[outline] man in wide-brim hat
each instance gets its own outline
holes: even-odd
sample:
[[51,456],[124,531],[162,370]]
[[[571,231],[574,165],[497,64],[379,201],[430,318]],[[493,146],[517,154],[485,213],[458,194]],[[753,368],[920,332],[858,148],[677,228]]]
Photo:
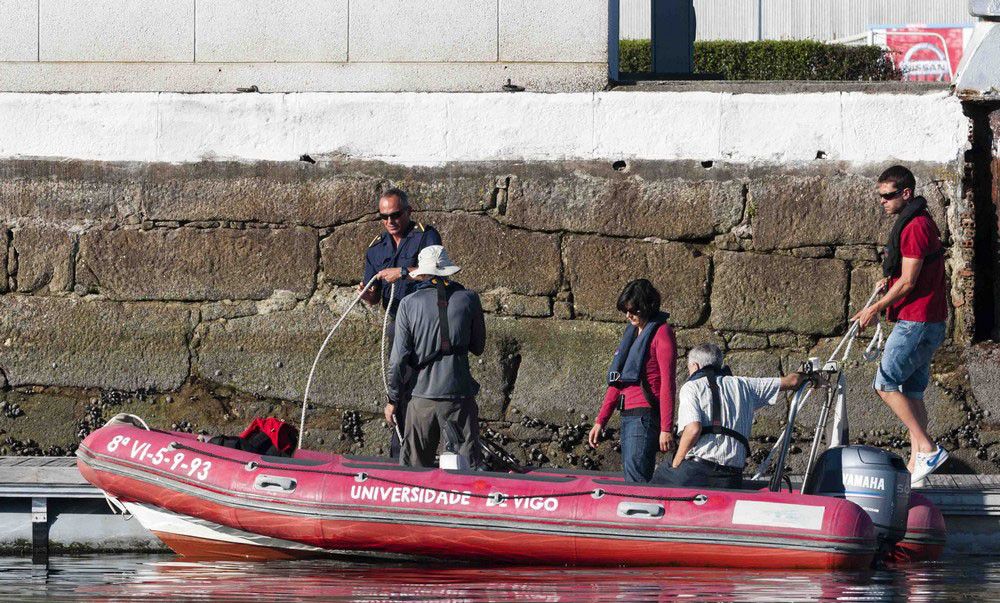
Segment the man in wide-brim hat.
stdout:
[[417,268],[409,273],[418,283],[415,291],[401,301],[396,316],[395,334],[389,364],[387,417],[391,415],[393,404],[406,389],[407,366],[415,368],[415,377],[405,421],[404,442],[400,457],[401,465],[434,466],[436,453],[444,432],[447,448],[468,459],[474,467],[479,462],[478,408],[475,399],[480,387],[471,374],[468,354],[482,355],[485,345],[485,320],[479,296],[449,278],[460,270],[449,258],[443,245],[425,247],[418,255]]

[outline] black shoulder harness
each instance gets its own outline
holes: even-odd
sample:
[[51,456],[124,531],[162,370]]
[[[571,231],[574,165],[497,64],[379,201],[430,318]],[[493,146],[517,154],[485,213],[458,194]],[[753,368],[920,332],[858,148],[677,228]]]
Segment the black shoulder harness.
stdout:
[[721,424],[721,394],[718,384],[718,377],[725,376],[728,372],[727,368],[720,371],[711,366],[698,371],[692,380],[703,378],[707,379],[712,398],[710,412],[710,426],[702,426],[701,437],[708,435],[723,435],[734,439],[743,446],[748,459],[750,452],[749,442],[744,435]]
[[439,348],[437,352],[415,366],[418,371],[423,369],[445,356],[452,355],[468,354],[468,347],[454,347],[451,340],[450,329],[448,318],[448,308],[449,298],[448,281],[441,279],[433,279],[437,294],[437,304],[439,316]]

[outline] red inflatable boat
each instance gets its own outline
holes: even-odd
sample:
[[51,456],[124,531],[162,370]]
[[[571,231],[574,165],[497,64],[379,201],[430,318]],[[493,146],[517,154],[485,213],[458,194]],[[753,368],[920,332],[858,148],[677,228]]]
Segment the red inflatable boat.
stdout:
[[117,418],[85,439],[77,451],[81,473],[180,554],[195,556],[265,558],[341,553],[526,564],[613,566],[663,565],[712,567],[844,569],[870,567],[878,545],[873,522],[861,507],[845,499],[788,492],[688,489],[628,485],[609,474],[540,470],[519,474],[404,468],[389,462],[299,450],[291,458],[262,456],[201,442],[190,434],[150,430],[136,418]]

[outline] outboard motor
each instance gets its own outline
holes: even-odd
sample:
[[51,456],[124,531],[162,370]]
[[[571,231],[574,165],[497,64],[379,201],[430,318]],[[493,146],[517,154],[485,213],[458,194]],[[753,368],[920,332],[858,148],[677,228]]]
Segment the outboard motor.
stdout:
[[899,456],[884,450],[869,446],[854,445],[830,448],[820,455],[812,474],[805,494],[843,498],[855,503],[867,512],[876,528],[880,551],[886,549],[902,539],[906,531],[910,492],[910,475],[903,460]]

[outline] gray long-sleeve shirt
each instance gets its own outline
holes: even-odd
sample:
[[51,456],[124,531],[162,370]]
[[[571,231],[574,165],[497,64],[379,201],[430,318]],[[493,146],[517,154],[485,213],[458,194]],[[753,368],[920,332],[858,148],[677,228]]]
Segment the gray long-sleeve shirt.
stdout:
[[[404,388],[407,371],[405,367],[423,364],[440,351],[439,314],[436,287],[428,285],[422,286],[401,301],[397,312],[394,339],[389,363],[388,386],[390,399],[398,400]],[[473,397],[478,393],[480,386],[471,375],[468,354],[444,355],[418,371],[411,396],[429,399],[453,399]],[[483,353],[485,345],[485,321],[479,296],[472,291],[462,289],[450,292],[448,306],[448,322],[452,349],[466,350],[478,356]]]

